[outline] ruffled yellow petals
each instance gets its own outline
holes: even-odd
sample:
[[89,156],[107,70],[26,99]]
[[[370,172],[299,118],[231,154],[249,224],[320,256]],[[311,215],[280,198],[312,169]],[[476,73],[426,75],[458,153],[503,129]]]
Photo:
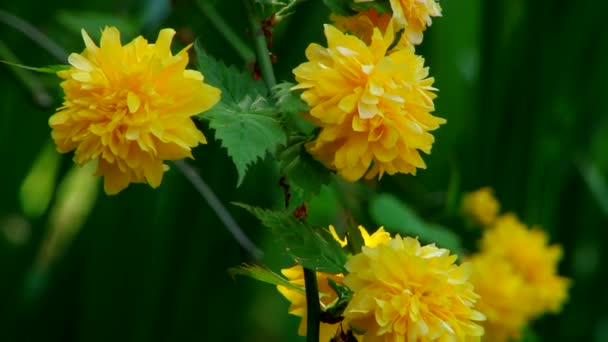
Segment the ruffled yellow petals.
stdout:
[[362,341],[400,341],[417,342],[478,340],[485,330],[474,321],[484,320],[485,316],[472,307],[479,297],[468,280],[471,268],[465,264],[459,266],[455,264],[456,256],[450,254],[448,250],[438,248],[433,245],[421,246],[417,239],[397,236],[374,247],[368,246],[362,248],[362,252],[350,258],[346,265],[349,272],[343,282],[355,292],[344,313],[346,319],[355,330],[364,333]]
[[[293,315],[302,317],[298,330],[298,334],[302,336],[306,336],[307,309],[305,292],[279,285],[276,289],[291,303],[288,312]],[[337,300],[337,294],[329,285],[328,279],[332,279],[339,284],[343,284],[343,274],[334,275],[320,272],[317,272],[317,281],[319,293],[320,305],[324,309]],[[305,284],[304,280],[303,269],[301,265],[297,265],[280,271],[292,284],[303,287]],[[340,327],[341,323],[332,324],[321,322],[320,327],[320,342],[329,342],[333,338]]]
[[199,71],[187,69],[188,57],[186,48],[174,56],[170,49],[175,30],[169,29],[160,30],[156,43],[150,44],[141,36],[122,46],[118,29],[109,26],[103,30],[99,46],[82,30],[85,49],[81,54],[72,53],[68,60],[72,68],[56,73],[64,80],[61,85],[65,94],[63,106],[48,120],[52,130],[51,134],[59,152],[66,153],[75,150],[74,161],[81,165],[91,162],[98,162],[97,174],[104,177],[104,187],[107,194],[116,194],[132,183],[147,183],[154,187],[158,187],[167,168],[163,161],[192,157],[191,148],[207,141],[204,136],[196,127],[191,117],[207,110],[220,100],[220,90],[202,82],[205,78]]
[[414,49],[410,46],[388,51],[394,40],[393,26],[389,25],[382,31],[376,28],[370,33],[368,43],[358,37],[346,34],[331,25],[325,25],[327,48],[312,43],[306,51],[307,61],[293,70],[298,83],[293,89],[303,89],[302,98],[310,107],[310,121],[321,128],[318,138],[306,145],[309,152],[317,159],[349,181],[355,181],[363,177],[369,178],[380,177],[384,174],[407,173],[415,174],[417,168],[426,167],[418,151],[430,153],[434,138],[429,132],[439,127],[446,120],[432,116],[434,95],[433,79],[428,77],[428,69],[424,67],[424,59],[414,54]]
[[409,42],[413,44],[419,44],[422,42],[423,34],[427,27],[432,25],[432,17],[436,17],[441,16],[441,8],[438,2],[434,0],[390,0],[391,8],[393,12],[393,19],[397,29],[405,29],[405,34]]

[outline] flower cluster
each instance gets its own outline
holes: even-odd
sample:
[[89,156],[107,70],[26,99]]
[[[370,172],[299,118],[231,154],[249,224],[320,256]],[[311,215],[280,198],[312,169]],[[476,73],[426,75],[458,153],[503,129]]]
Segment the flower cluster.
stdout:
[[[381,228],[370,236],[363,227],[359,227],[365,242],[361,252],[351,257],[346,265],[347,275],[332,275],[317,273],[321,305],[324,309],[338,298],[326,283],[328,278],[349,287],[354,293],[343,314],[343,321],[333,325],[321,323],[320,341],[328,342],[342,330],[352,329],[358,341],[397,341],[478,340],[485,330],[474,321],[484,320],[484,316],[473,307],[479,297],[468,280],[471,269],[469,264],[455,265],[457,257],[445,249],[437,248],[434,244],[422,246],[417,239],[397,236],[393,238]],[[279,290],[291,303],[289,312],[302,317],[299,333],[305,335],[306,299],[303,293],[278,285]],[[302,268],[297,266],[282,271],[294,285],[303,286]],[[348,242],[338,239],[343,246]]]
[[[484,340],[501,342],[519,338],[522,330],[529,322],[547,312],[558,312],[568,296],[569,279],[558,275],[558,263],[562,255],[561,247],[557,245],[548,245],[548,238],[545,232],[539,228],[529,228],[512,214],[506,214],[496,217],[498,204],[489,190],[485,188],[467,196],[470,206],[478,209],[471,211],[479,218],[484,218],[493,223],[484,230],[480,245],[480,251],[467,259],[473,266],[472,282],[480,298],[478,309],[486,315],[487,319],[484,323],[485,333]],[[488,205],[488,201],[497,203]]]
[[53,137],[59,152],[65,153],[75,150],[74,161],[80,165],[97,162],[97,175],[104,175],[104,188],[107,194],[116,194],[133,182],[145,182],[155,188],[159,186],[167,167],[163,160],[175,160],[192,157],[191,148],[206,142],[204,135],[197,129],[191,117],[208,109],[220,100],[220,90],[203,83],[204,77],[199,71],[186,69],[189,60],[187,51],[189,46],[173,56],[170,47],[175,31],[171,29],[161,30],[155,43],[150,45],[141,35],[123,47],[118,29],[109,26],[102,31],[100,46],[98,47],[83,29],[82,34],[86,47],[82,54],[72,53],[68,60],[71,65],[69,69],[58,72],[58,76],[65,80],[61,84],[65,94],[63,105],[49,120]]
[[494,196],[492,188],[488,187],[484,187],[475,191],[465,194],[462,201],[462,208],[465,215],[477,224],[485,227],[493,223],[500,211],[500,204]]
[[353,34],[348,34],[329,24],[325,25],[326,47],[313,43],[305,50],[308,61],[293,69],[298,84],[293,88],[303,90],[301,97],[311,108],[306,118],[321,129],[318,136],[307,145],[307,149],[314,157],[349,181],[356,181],[363,177],[370,179],[385,174],[406,173],[415,174],[418,168],[427,167],[419,152],[430,153],[434,138],[429,132],[438,128],[445,120],[432,115],[434,108],[435,88],[423,58],[415,54],[414,46],[408,41],[395,42],[396,30],[405,30],[407,36],[408,29],[422,31],[430,22],[430,16],[440,15],[439,5],[431,1],[391,1],[393,17],[378,13],[373,9],[348,17],[334,17],[337,26]]

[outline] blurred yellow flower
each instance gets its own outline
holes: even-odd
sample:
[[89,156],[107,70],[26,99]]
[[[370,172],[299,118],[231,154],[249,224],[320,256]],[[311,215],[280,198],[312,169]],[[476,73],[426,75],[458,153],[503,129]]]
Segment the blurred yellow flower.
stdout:
[[500,211],[500,205],[494,196],[492,188],[488,187],[484,187],[473,192],[465,194],[462,201],[462,206],[464,213],[476,223],[483,226],[487,226],[493,223]]
[[107,194],[116,194],[133,182],[149,183],[154,188],[158,187],[167,168],[163,161],[192,157],[191,148],[207,142],[190,117],[209,109],[220,100],[220,90],[203,83],[203,76],[199,71],[187,69],[188,60],[187,47],[174,56],[169,48],[175,31],[171,29],[160,30],[156,43],[150,44],[141,36],[122,46],[119,29],[107,26],[102,33],[99,48],[83,29],[82,34],[86,48],[81,54],[72,53],[68,60],[72,68],[56,73],[64,80],[61,84],[65,94],[63,105],[49,120],[53,138],[59,152],[64,153],[75,150],[74,161],[80,165],[97,162],[96,174],[104,176],[104,188]]
[[469,264],[455,265],[457,257],[445,249],[437,248],[434,244],[421,246],[418,240],[411,238],[398,236],[375,248],[363,247],[362,252],[351,257],[346,266],[349,273],[343,281],[355,293],[345,311],[345,318],[355,330],[364,332],[362,341],[406,341],[410,342],[445,341],[476,341],[484,333],[483,327],[474,322],[484,320],[484,315],[472,308],[479,297],[474,291],[472,285],[468,280],[471,269]]
[[527,325],[532,318],[532,312],[531,301],[534,295],[532,289],[526,285],[523,278],[508,261],[499,256],[481,253],[473,256],[467,260],[471,262],[473,270],[470,280],[480,297],[476,306],[478,310],[486,315],[487,319],[483,324],[485,332],[482,340],[492,342],[502,342],[519,339],[523,328]]
[[[298,333],[302,336],[306,336],[307,309],[305,292],[283,286],[278,285],[277,290],[291,303],[288,311],[290,314],[302,317],[299,327]],[[344,285],[342,274],[332,274],[317,272],[317,279],[321,308],[324,310],[338,299],[336,292],[329,286],[328,277],[339,284]],[[381,227],[377,231],[370,235],[363,226],[359,226],[365,245],[371,247],[375,247],[390,240],[390,234]],[[347,320],[342,322],[334,324],[321,322],[320,327],[320,342],[329,342],[336,334],[342,326],[342,330],[348,330]],[[298,265],[280,271],[292,283],[303,288],[305,284],[302,266]],[[342,247],[346,247],[347,243],[346,238],[340,239],[334,227],[330,225],[329,230],[335,240],[339,242]]]
[[539,229],[529,229],[512,214],[506,214],[498,218],[492,227],[484,231],[481,243],[481,250],[469,259],[473,267],[472,283],[481,297],[478,308],[487,316],[487,321],[483,324],[486,331],[485,340],[493,342],[505,342],[520,337],[522,329],[534,319],[549,311],[558,312],[568,295],[569,280],[558,275],[557,265],[561,257],[562,252],[560,247],[556,245],[548,246],[546,233]]
[[308,151],[317,159],[349,181],[355,181],[364,176],[368,179],[385,174],[408,173],[415,174],[417,169],[426,167],[418,151],[430,153],[434,138],[429,132],[439,127],[446,120],[430,115],[434,108],[433,78],[428,77],[428,68],[424,68],[424,59],[416,55],[412,46],[386,53],[394,39],[393,29],[389,26],[383,36],[379,29],[374,29],[369,46],[355,36],[344,34],[331,25],[325,25],[325,33],[328,43],[328,48],[312,43],[306,50],[307,61],[293,70],[298,83],[293,89],[303,89],[302,98],[311,108],[308,119],[322,129],[316,139],[307,144]]
[[558,312],[568,296],[569,279],[558,275],[558,264],[562,256],[561,245],[548,245],[548,238],[545,232],[539,228],[529,229],[512,214],[506,214],[498,218],[492,228],[484,232],[481,243],[481,252],[501,256],[513,265],[515,271],[521,274],[526,284],[532,288],[534,292],[533,298],[529,304],[533,306],[535,315],[539,315],[547,311]]

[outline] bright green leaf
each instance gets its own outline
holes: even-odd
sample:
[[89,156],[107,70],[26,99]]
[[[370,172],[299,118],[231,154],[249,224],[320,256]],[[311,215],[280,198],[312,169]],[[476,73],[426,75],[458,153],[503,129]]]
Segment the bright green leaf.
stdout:
[[210,127],[215,130],[215,137],[222,141],[222,146],[226,148],[238,171],[238,179],[237,186],[241,184],[249,166],[258,159],[263,157],[269,152],[273,152],[278,146],[286,144],[286,138],[281,124],[273,114],[272,109],[267,107],[263,98],[259,98],[254,101],[249,98],[244,98],[239,105],[228,105],[221,103],[203,114],[209,121]]
[[231,276],[238,275],[242,275],[247,276],[266,283],[273,285],[278,285],[287,287],[298,291],[305,292],[305,288],[294,284],[290,282],[282,276],[274,272],[266,267],[261,265],[249,264],[245,264],[240,266],[231,268],[228,271]]
[[271,229],[272,232],[283,245],[287,254],[291,256],[295,262],[307,268],[318,271],[335,274],[347,272],[344,266],[347,259],[347,255],[333,238],[327,229],[319,228],[313,228],[305,223],[296,219],[286,211],[272,211],[237,203],[237,205],[247,210],[261,221],[263,225]]
[[411,208],[394,196],[389,194],[379,194],[371,199],[370,204],[370,214],[376,224],[385,226],[388,231],[402,234],[410,236],[419,237],[421,241],[428,243],[435,243],[439,246],[448,249],[457,254],[462,248],[459,236],[454,233],[447,228],[437,224],[424,222]]
[[195,46],[198,62],[198,66],[204,77],[206,83],[218,88],[222,91],[222,103],[232,105],[240,103],[246,97],[252,98],[263,97],[268,97],[268,90],[262,81],[253,79],[253,73],[240,71],[234,66],[227,66],[222,62],[217,60],[206,53],[201,47],[198,41]]
[[286,135],[276,112],[275,106],[267,99],[268,93],[264,84],[254,80],[250,74],[242,72],[233,66],[228,67],[223,63],[216,60],[204,52],[198,43],[196,47],[200,69],[205,77],[205,82],[222,90],[221,102],[208,111],[201,114],[197,117],[208,119],[210,127],[215,130],[215,137],[220,140],[235,164],[238,172],[238,179],[237,186],[241,184],[249,166],[269,152],[274,152],[278,146],[286,144]]

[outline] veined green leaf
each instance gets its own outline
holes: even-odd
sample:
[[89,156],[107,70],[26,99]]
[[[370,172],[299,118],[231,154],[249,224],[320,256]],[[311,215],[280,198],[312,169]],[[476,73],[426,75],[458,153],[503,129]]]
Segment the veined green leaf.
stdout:
[[286,136],[274,105],[268,98],[268,93],[263,83],[253,80],[252,76],[238,70],[233,66],[229,67],[206,54],[197,43],[197,50],[199,66],[205,77],[205,81],[209,84],[219,88],[222,92],[222,98],[220,103],[197,117],[208,119],[210,127],[215,130],[215,137],[220,140],[237,168],[238,174],[237,187],[241,184],[249,166],[269,152],[274,152],[278,146],[286,144]]
[[222,90],[222,98],[220,102],[231,105],[238,104],[246,97],[252,98],[267,97],[268,93],[267,89],[263,82],[259,80],[254,80],[253,73],[241,71],[234,66],[226,66],[223,62],[219,61],[207,54],[197,41],[195,45],[195,49],[197,56],[198,66],[204,77],[205,82]]
[[247,97],[243,99],[239,105],[227,105],[222,102],[203,114],[209,121],[210,127],[215,130],[215,137],[220,140],[235,164],[238,172],[238,179],[237,186],[241,184],[249,166],[259,158],[264,157],[267,152],[273,152],[278,146],[286,144],[286,136],[280,123],[273,113],[273,109],[266,106],[264,98],[253,100]]
[[458,253],[462,250],[460,237],[449,229],[438,224],[426,222],[417,215],[411,208],[394,196],[389,194],[379,194],[371,199],[370,204],[370,214],[377,225],[384,225],[387,231],[398,233],[420,238],[421,241],[428,243],[435,243],[440,247],[446,248],[450,250],[454,253]]
[[273,233],[284,247],[287,254],[291,256],[295,262],[307,268],[322,272],[335,274],[347,272],[344,266],[347,259],[347,255],[333,238],[327,229],[319,228],[314,228],[303,222],[297,220],[286,211],[275,211],[267,210],[239,203],[234,203],[247,210],[261,221],[263,225],[271,229]]
[[273,285],[278,285],[283,286],[305,293],[305,288],[294,284],[290,282],[282,276],[274,272],[266,267],[261,265],[251,264],[244,264],[239,266],[231,268],[228,271],[231,276],[238,275],[242,275],[247,276],[266,283]]
[[36,67],[28,66],[3,60],[0,60],[0,62],[5,64],[23,69],[29,70],[37,72],[51,74],[55,74],[59,71],[66,70],[70,68],[70,65],[50,65],[43,67]]

